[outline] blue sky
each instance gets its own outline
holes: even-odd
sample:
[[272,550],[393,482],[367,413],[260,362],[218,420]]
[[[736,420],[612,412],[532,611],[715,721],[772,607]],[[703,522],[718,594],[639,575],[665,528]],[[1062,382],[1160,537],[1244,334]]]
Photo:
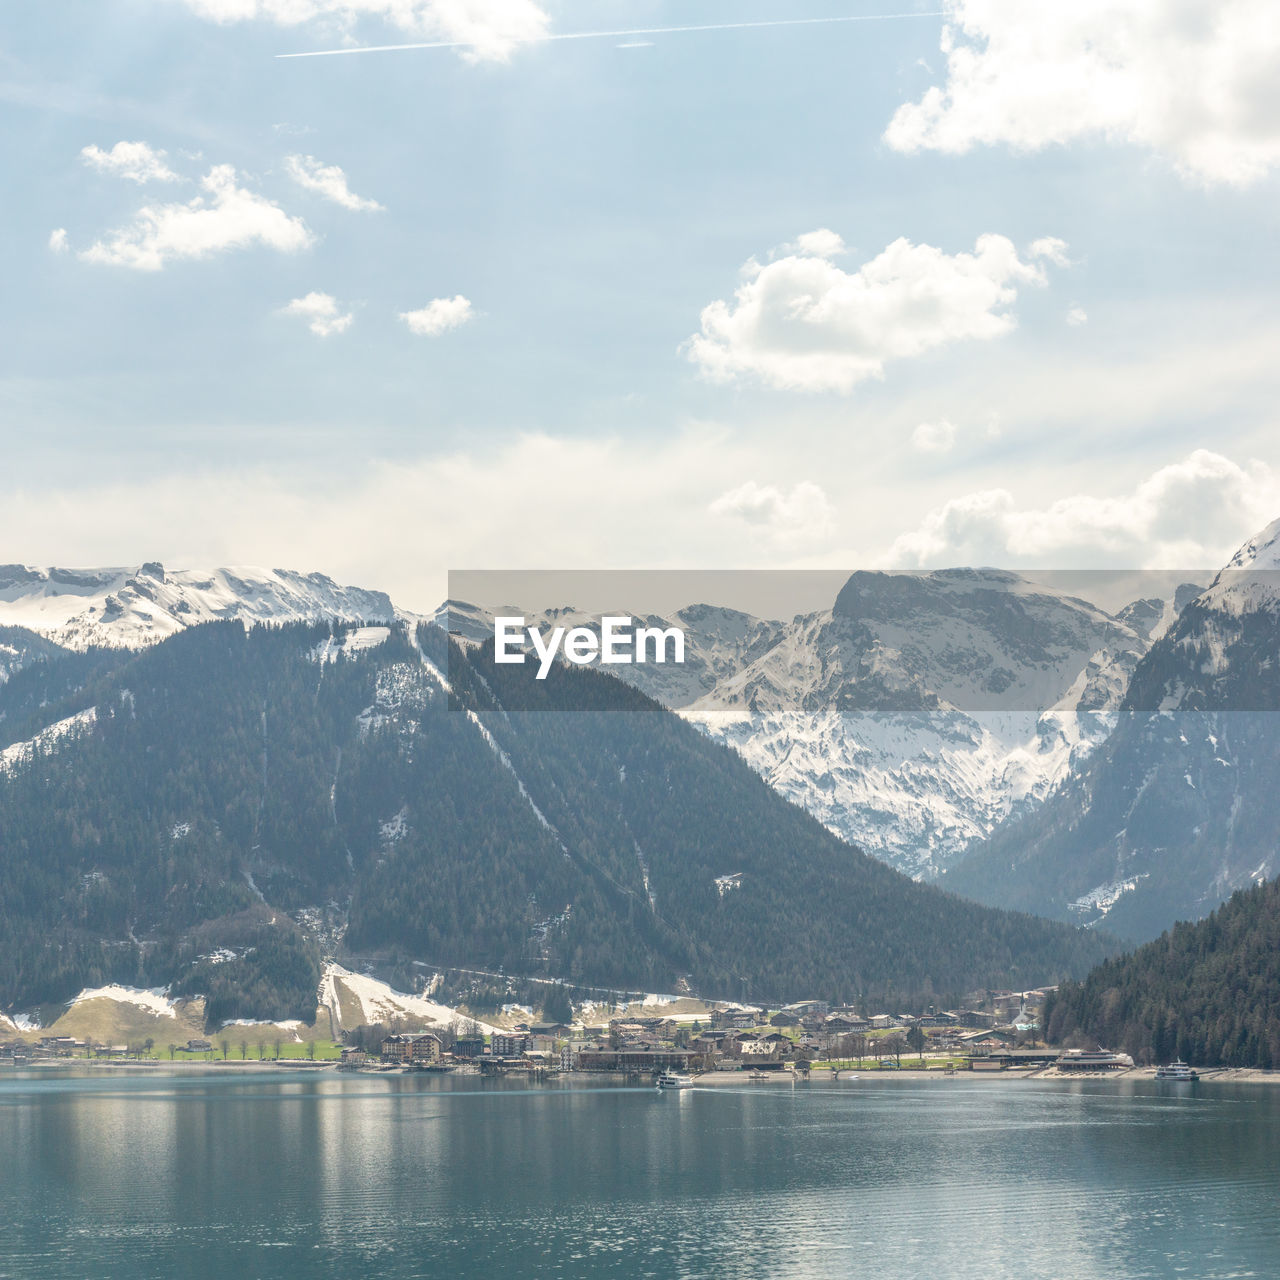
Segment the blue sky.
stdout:
[[[939,17],[576,41],[511,42],[514,35],[884,13],[886,4],[458,0],[67,0],[10,12],[0,38],[3,181],[0,526],[8,559],[37,563],[234,562],[316,568],[429,606],[450,567],[757,567],[984,562],[1085,567],[1216,563],[1280,509],[1275,217],[1280,145],[1280,34],[1259,0],[1230,0],[1199,21],[1177,0],[1123,0],[1031,15],[1013,0],[960,0]],[[459,35],[472,47],[282,60],[274,54]]]

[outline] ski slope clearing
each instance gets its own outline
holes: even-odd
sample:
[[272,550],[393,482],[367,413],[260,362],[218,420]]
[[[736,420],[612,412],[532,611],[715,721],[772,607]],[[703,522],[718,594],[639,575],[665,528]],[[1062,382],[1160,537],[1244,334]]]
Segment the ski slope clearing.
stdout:
[[110,985],[100,988],[84,990],[70,1002],[68,1008],[97,1000],[106,1000],[125,1005],[131,1005],[157,1018],[175,1018],[177,1013],[176,1006],[164,989],[141,989],[116,985]]
[[[319,989],[319,1005],[329,1011],[335,1033],[362,1025],[388,1024],[394,1020],[447,1026],[456,1019],[473,1021],[454,1009],[426,998],[397,991],[388,984],[370,976],[352,972],[336,964],[330,964],[325,970]],[[478,1021],[481,1032],[488,1034],[500,1028]]]

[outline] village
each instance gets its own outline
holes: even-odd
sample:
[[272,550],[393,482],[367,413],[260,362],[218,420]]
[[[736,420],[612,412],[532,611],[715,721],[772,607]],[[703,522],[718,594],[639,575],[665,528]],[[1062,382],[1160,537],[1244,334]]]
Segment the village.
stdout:
[[668,1070],[702,1073],[740,1069],[758,1074],[818,1070],[994,1069],[1032,1058],[1051,1060],[1058,1055],[1037,1047],[1038,1015],[1047,988],[1023,992],[974,992],[969,1007],[912,1014],[879,1012],[868,1015],[819,1000],[799,1001],[777,1008],[681,999],[654,1006],[644,1002],[611,1010],[587,1003],[570,1022],[534,1021],[531,1011],[514,1006],[503,1027],[487,1026],[461,1014],[447,1022],[398,1018],[341,1031],[333,1040],[275,1036],[250,1043],[242,1028],[231,1027],[177,1044],[159,1044],[150,1036],[138,1042],[110,1043],[63,1033],[0,1041],[0,1064],[14,1066],[71,1063],[272,1063],[296,1067],[336,1065],[344,1069],[537,1074],[603,1072],[638,1078]]
[[911,1014],[865,1013],[818,1000],[799,1001],[776,1009],[739,1005],[717,1005],[700,1013],[659,1013],[630,1009],[605,1021],[528,1022],[486,1036],[464,1025],[430,1030],[363,1028],[341,1052],[341,1065],[347,1069],[540,1074],[596,1072],[645,1079],[669,1071],[696,1073],[743,1071],[755,1078],[819,1071],[868,1070],[1001,1070],[1052,1065],[1060,1055],[1037,1041],[1039,1009],[1050,987],[1031,991],[974,993],[973,1007]]

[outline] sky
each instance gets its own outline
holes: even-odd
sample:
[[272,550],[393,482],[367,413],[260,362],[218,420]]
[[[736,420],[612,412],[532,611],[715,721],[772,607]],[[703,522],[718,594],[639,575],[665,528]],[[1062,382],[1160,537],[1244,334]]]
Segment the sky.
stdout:
[[[426,610],[442,597],[449,569],[807,569],[988,564],[1042,568],[1213,568],[1280,512],[1280,259],[1276,229],[1280,133],[1280,16],[1271,0],[1078,0],[1070,6],[1009,0],[594,0],[61,0],[57,6],[11,6],[0,26],[0,210],[0,559],[31,564],[253,564],[322,571]],[[356,51],[412,42],[454,47]]]

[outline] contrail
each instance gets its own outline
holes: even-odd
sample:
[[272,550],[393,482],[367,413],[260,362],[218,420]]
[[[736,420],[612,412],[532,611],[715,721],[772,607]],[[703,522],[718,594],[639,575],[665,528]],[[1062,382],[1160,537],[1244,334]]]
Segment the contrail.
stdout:
[[[944,11],[788,19],[602,31],[559,33],[512,39],[511,44],[536,44],[556,41],[602,39],[733,30],[875,22],[903,19],[934,18],[950,16]],[[475,41],[437,41],[321,50],[274,55],[280,59],[302,58],[412,50],[478,48]]]

